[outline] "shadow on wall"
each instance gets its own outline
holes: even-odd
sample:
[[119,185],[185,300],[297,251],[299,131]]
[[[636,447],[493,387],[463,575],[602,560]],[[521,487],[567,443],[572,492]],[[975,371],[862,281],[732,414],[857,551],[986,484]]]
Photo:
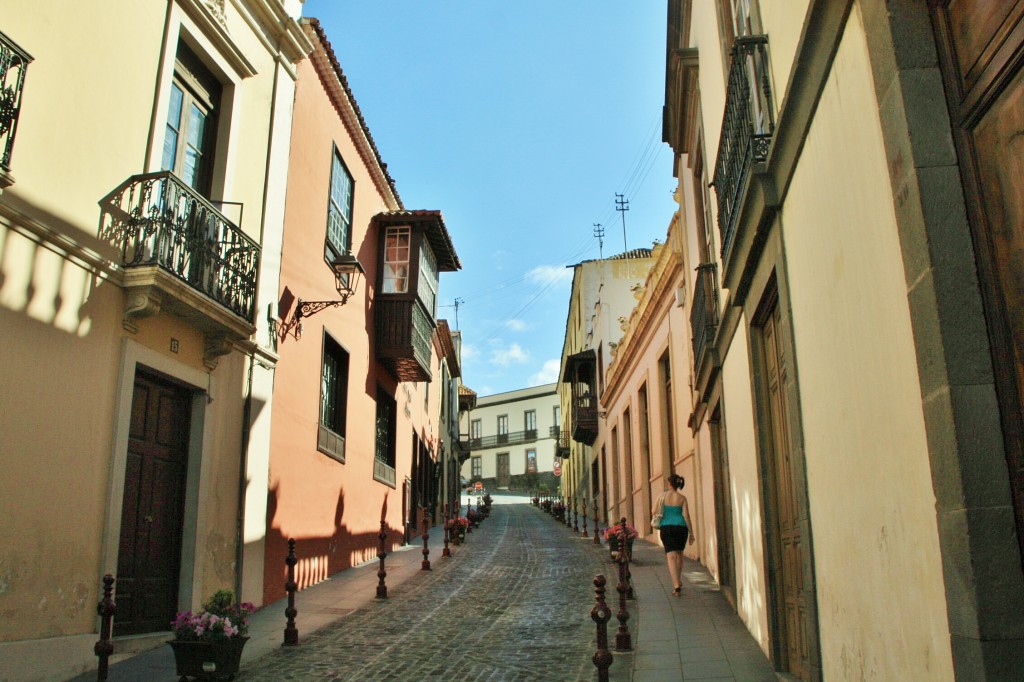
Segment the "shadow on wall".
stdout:
[[95,272],[110,272],[114,264],[120,263],[120,252],[116,247],[93,236],[51,214],[12,195],[4,197],[4,204],[44,225],[59,236],[44,243],[34,230],[9,226],[18,222],[18,217],[0,219],[0,307],[21,314],[53,329],[82,338],[89,334],[94,319],[93,300],[97,289],[105,285],[116,289],[115,285],[105,284],[104,278]]
[[[296,541],[296,582],[300,591],[351,567],[376,559],[380,545],[379,530],[379,520],[374,520],[375,527],[373,531],[353,532],[344,521],[345,511],[344,489],[339,490],[334,517],[334,533],[328,536],[300,535],[286,535],[282,532],[277,514],[280,485],[276,484],[270,487],[268,494],[268,527],[265,544],[265,576],[273,576],[276,580],[264,580],[263,599],[265,604],[286,597],[287,566],[285,562],[288,552],[287,540],[293,537]],[[385,548],[389,553],[403,544],[403,530],[388,526]],[[381,510],[381,519],[387,515],[387,494],[385,494]]]

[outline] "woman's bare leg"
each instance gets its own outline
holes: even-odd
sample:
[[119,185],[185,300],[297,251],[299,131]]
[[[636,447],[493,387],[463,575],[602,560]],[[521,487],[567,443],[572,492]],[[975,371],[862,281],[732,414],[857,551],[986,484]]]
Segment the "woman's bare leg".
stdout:
[[673,584],[673,588],[681,588],[682,552],[676,551],[671,551],[666,553],[668,568]]

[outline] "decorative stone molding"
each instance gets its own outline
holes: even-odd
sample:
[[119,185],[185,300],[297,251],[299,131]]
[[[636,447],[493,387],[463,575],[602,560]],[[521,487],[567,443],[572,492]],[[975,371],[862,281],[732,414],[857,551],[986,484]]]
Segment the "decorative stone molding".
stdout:
[[151,286],[140,286],[136,287],[126,288],[125,293],[126,299],[122,327],[133,334],[138,332],[137,320],[159,314],[163,300],[159,292]]

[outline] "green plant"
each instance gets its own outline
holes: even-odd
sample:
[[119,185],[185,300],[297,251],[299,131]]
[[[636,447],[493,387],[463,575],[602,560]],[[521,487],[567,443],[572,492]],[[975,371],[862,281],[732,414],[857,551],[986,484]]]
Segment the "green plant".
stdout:
[[201,612],[194,614],[190,611],[179,612],[172,624],[176,641],[205,641],[212,642],[245,636],[248,630],[248,616],[255,611],[255,606],[248,602],[237,604],[232,590],[223,589],[217,591],[204,603]]

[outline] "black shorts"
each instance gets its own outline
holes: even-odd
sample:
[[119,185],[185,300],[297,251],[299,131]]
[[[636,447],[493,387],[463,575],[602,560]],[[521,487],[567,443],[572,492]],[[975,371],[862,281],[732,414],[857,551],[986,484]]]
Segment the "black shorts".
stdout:
[[687,526],[671,525],[660,527],[660,536],[666,552],[679,551],[684,551],[687,541],[689,532]]

